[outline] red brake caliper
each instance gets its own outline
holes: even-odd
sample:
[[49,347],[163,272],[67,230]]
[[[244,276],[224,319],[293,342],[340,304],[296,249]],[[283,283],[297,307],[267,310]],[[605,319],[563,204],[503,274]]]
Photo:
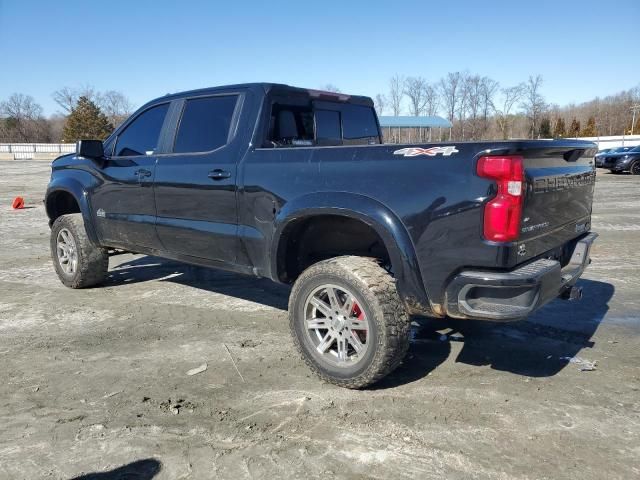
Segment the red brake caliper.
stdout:
[[[364,313],[357,303],[354,302],[352,312],[357,318],[360,321],[364,320]],[[360,338],[361,341],[366,341],[366,333],[363,331],[356,331],[356,335]]]

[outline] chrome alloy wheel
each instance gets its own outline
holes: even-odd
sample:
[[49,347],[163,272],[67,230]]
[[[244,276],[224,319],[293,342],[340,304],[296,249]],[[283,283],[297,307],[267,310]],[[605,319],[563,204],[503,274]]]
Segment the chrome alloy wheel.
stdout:
[[332,365],[340,367],[350,367],[362,360],[369,346],[369,322],[365,313],[358,303],[354,295],[344,288],[333,285],[324,285],[315,289],[307,298],[304,309],[304,329],[318,356]]
[[58,262],[65,274],[72,275],[76,272],[78,263],[77,246],[72,234],[68,229],[64,228],[59,231],[56,242],[56,247]]

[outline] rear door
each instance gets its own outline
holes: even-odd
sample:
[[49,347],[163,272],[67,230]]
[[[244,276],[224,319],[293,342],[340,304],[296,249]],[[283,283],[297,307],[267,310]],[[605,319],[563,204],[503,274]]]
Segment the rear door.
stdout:
[[99,172],[102,182],[94,191],[91,198],[92,208],[95,215],[98,233],[105,244],[124,247],[140,246],[150,248],[157,248],[159,243],[155,228],[155,207],[153,189],[154,176],[161,135],[169,107],[169,103],[163,103],[151,107],[140,113],[128,123],[115,139],[115,146],[112,142],[105,152],[107,156]]
[[156,228],[163,247],[167,252],[228,263],[235,263],[238,242],[237,231],[238,226],[236,201],[237,167],[240,145],[235,135],[243,98],[243,93],[225,93],[183,99],[178,107],[181,112],[170,153],[158,158],[154,189],[157,209]]

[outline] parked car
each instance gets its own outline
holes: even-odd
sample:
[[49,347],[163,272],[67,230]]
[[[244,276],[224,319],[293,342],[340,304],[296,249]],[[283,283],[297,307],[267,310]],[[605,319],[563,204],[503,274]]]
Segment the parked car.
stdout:
[[607,154],[602,160],[602,167],[608,169],[613,173],[629,172],[634,175],[640,175],[640,145],[633,147],[628,147],[623,151],[619,151]]
[[603,157],[608,153],[609,153],[615,150],[614,148],[606,148],[608,149],[603,149],[598,151],[594,158],[596,167],[601,167]]
[[595,161],[596,167],[603,168],[604,159],[608,154],[612,154],[616,153],[625,152],[629,150],[634,147],[628,146],[624,146],[622,147],[618,147],[600,150],[595,156]]
[[62,284],[75,289],[97,285],[106,280],[110,253],[124,250],[257,276],[292,285],[288,318],[295,345],[309,367],[327,382],[358,389],[381,379],[401,362],[409,346],[410,314],[498,321],[519,320],[556,297],[578,299],[582,293],[576,282],[589,263],[589,250],[597,235],[590,232],[595,175],[595,143],[571,140],[461,142],[399,145],[384,144],[371,98],[303,89],[273,84],[247,84],[191,91],[162,97],[145,104],[104,141],[78,141],[77,153],[55,159],[45,202],[51,228],[51,255]]

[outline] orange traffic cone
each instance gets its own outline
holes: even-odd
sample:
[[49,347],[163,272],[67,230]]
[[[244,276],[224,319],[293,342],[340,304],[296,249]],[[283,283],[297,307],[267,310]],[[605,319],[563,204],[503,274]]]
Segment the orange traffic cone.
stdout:
[[23,209],[24,207],[24,200],[22,197],[18,196],[13,200],[12,207],[14,209]]

